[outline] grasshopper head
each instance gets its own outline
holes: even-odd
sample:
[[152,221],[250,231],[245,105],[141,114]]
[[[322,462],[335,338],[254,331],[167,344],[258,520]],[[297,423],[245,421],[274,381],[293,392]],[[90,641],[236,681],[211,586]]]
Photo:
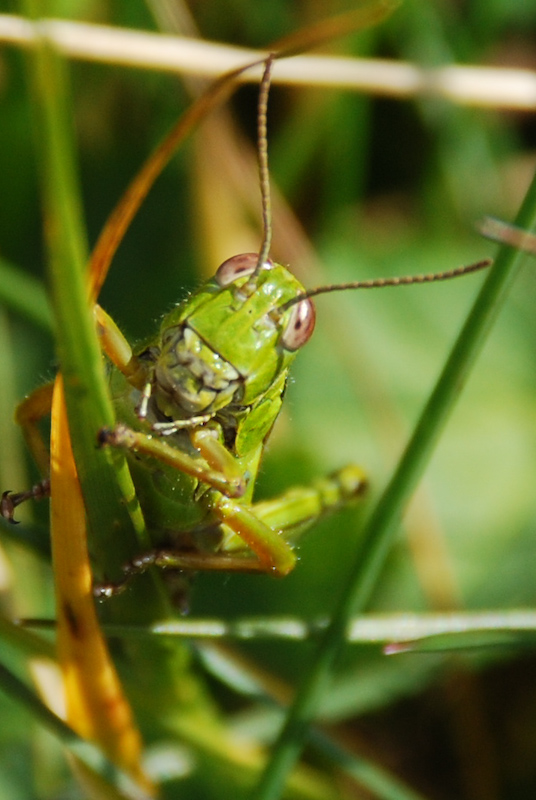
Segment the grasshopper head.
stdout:
[[179,418],[215,412],[228,406],[241,407],[252,406],[286,372],[297,351],[308,341],[314,329],[315,313],[313,303],[307,298],[285,309],[284,305],[305,291],[300,283],[286,268],[269,260],[257,267],[258,255],[249,253],[228,259],[219,267],[214,278],[164,318],[160,331],[159,354],[156,359],[154,395],[160,411],[168,417]]

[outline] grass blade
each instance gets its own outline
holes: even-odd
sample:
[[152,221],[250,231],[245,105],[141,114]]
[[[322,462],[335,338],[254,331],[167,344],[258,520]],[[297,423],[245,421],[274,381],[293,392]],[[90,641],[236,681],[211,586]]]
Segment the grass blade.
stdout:
[[52,317],[44,286],[35,278],[25,273],[0,257],[0,300],[8,309],[12,310],[25,317],[34,324],[49,334],[52,329]]
[[[137,509],[127,513],[128,502],[135,494],[122,454],[100,451],[95,447],[95,432],[105,426],[113,425],[114,415],[108,396],[103,364],[92,315],[87,300],[86,277],[87,250],[82,218],[80,196],[75,177],[76,173],[71,130],[71,120],[67,108],[67,84],[64,66],[55,55],[50,46],[45,44],[35,52],[30,71],[35,99],[35,122],[40,161],[43,165],[43,193],[49,254],[49,277],[54,315],[58,356],[65,382],[65,392],[73,443],[93,539],[92,545],[105,568],[112,573],[128,557],[130,548],[136,547],[136,535],[143,536],[143,523]],[[115,536],[116,521],[126,533],[121,537]],[[130,529],[130,547],[127,533]]]
[[[320,641],[312,667],[300,686],[258,788],[257,800],[275,800],[280,796],[287,775],[299,756],[308,726],[314,717],[317,704],[330,676],[334,661],[342,645],[351,616],[364,610],[381,573],[384,562],[396,535],[402,514],[426,466],[448,417],[491,328],[524,255],[514,248],[503,245],[477,298],[418,422],[412,437],[392,477],[369,520],[352,570],[334,613],[331,624]],[[536,176],[530,186],[515,223],[521,229],[532,229],[536,224]]]
[[[0,663],[0,688],[30,714],[33,720],[37,721],[56,737],[81,765],[88,780],[98,781],[100,786],[106,793],[100,796],[114,800],[143,800],[149,797],[144,791],[134,786],[125,774],[120,772],[102,753],[99,749],[79,736],[73,729],[46,707],[42,701],[10,670],[4,665]],[[126,794],[117,787],[119,782],[128,788]],[[109,782],[112,775],[114,782]]]

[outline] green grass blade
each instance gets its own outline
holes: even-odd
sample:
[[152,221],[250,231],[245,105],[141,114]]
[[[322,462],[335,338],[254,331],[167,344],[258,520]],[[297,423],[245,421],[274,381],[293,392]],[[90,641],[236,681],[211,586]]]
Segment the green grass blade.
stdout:
[[321,753],[324,758],[328,758],[341,770],[353,779],[379,800],[425,800],[424,796],[414,791],[392,776],[386,771],[367,759],[357,756],[343,748],[319,731],[313,729],[309,736],[309,742]]
[[0,616],[0,640],[11,645],[19,651],[33,658],[42,658],[55,659],[55,647],[50,640],[46,639],[22,626]]
[[[63,375],[73,446],[88,515],[93,548],[108,574],[120,575],[120,566],[136,546],[136,535],[143,537],[143,522],[139,509],[132,502],[136,495],[122,454],[96,449],[96,431],[114,424],[114,413],[108,394],[102,358],[87,295],[86,265],[88,260],[85,234],[82,219],[80,194],[76,178],[74,150],[65,66],[43,37],[30,57],[32,86],[35,102],[38,155],[42,168],[43,198],[49,256],[49,278],[54,314],[58,357]],[[30,1],[26,7],[31,14],[33,5]],[[119,527],[123,532],[122,536],[114,535]]]
[[47,332],[52,333],[52,316],[45,289],[40,281],[9,263],[4,259],[0,258],[0,301],[9,309],[18,313],[40,328]]
[[[424,800],[423,796],[415,792],[383,768],[366,758],[356,755],[319,729],[311,728],[308,733],[308,742],[318,753],[322,759],[328,759],[353,780],[380,800]],[[263,681],[262,676],[251,673],[234,653],[215,647],[210,643],[200,644],[199,653],[204,665],[217,681],[226,685],[238,693],[262,699],[263,705],[268,705],[270,710],[275,706],[280,707],[280,703],[275,697],[269,682]]]
[[[97,747],[82,738],[59,717],[54,714],[15,674],[4,665],[0,663],[0,689],[30,714],[33,720],[37,721],[58,739],[63,745],[98,781],[102,792],[101,797],[111,800],[122,800],[147,797],[137,788],[133,786],[131,781],[110,762],[105,757]],[[124,793],[116,785],[120,782],[129,789]],[[110,782],[110,776],[113,776],[113,783]]]
[[[398,525],[406,505],[422,475],[445,423],[492,326],[524,255],[512,247],[500,247],[497,258],[456,341],[437,383],[423,411],[410,441],[392,477],[369,520],[354,565],[328,628],[319,645],[311,668],[300,686],[258,788],[257,800],[274,800],[280,796],[287,775],[299,756],[308,726],[314,717],[319,698],[326,686],[336,656],[341,648],[351,616],[364,610],[381,573],[382,568],[398,529]],[[536,176],[528,191],[515,223],[521,229],[533,229],[536,224]]]
[[[406,650],[417,651],[429,641],[442,641],[436,649],[441,649],[444,642],[456,647],[463,638],[464,645],[477,647],[482,645],[481,636],[487,636],[485,643],[495,644],[493,637],[506,635],[513,641],[525,638],[532,642],[536,633],[536,610],[523,608],[508,610],[491,610],[470,612],[422,613],[369,614],[353,617],[347,628],[345,642],[351,645],[392,645],[394,650],[407,646]],[[323,618],[308,620],[292,616],[239,617],[230,621],[213,617],[192,617],[168,620],[146,625],[127,623],[104,623],[102,629],[107,636],[128,639],[150,639],[154,637],[198,639],[207,642],[214,640],[230,640],[241,641],[264,640],[305,641],[318,638],[326,628],[329,621]],[[56,623],[52,618],[22,618],[17,625],[7,623],[18,631],[30,628],[53,630]],[[3,632],[2,620],[0,616],[0,636]]]
[[43,526],[37,524],[25,523],[15,526],[3,519],[0,519],[0,531],[2,536],[18,545],[23,545],[27,547],[36,554],[47,561],[50,561],[51,555],[50,543],[48,530]]

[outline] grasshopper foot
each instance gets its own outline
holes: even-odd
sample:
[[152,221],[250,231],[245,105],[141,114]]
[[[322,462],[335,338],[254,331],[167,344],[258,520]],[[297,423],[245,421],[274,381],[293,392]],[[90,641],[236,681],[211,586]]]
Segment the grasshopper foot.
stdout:
[[113,446],[117,444],[116,438],[116,434],[115,429],[105,427],[101,429],[98,433],[97,440],[97,447],[103,447],[109,445]]
[[92,589],[93,595],[97,600],[105,600],[120,594],[125,590],[129,580],[127,576],[124,580],[116,583],[110,583],[94,584]]
[[123,567],[124,579],[114,583],[93,584],[93,594],[95,598],[103,600],[113,597],[122,593],[126,588],[134,576],[142,574],[150,567],[156,564],[159,552],[155,550],[139,556],[126,563]]
[[178,556],[166,551],[153,550],[139,556],[126,563],[123,567],[124,579],[115,583],[93,584],[93,596],[99,600],[107,600],[124,592],[127,587],[135,576],[143,574],[152,566],[167,568],[166,581],[173,605],[183,616],[189,612],[189,605],[188,601],[191,578],[194,572],[176,567]]

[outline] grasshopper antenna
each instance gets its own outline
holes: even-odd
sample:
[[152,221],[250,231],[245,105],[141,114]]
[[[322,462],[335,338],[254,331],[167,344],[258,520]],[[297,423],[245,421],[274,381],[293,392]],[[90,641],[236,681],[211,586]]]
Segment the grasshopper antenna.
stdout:
[[258,162],[261,194],[263,231],[263,239],[256,267],[253,274],[257,273],[268,258],[270,250],[272,237],[272,220],[270,186],[268,159],[267,116],[268,99],[272,69],[276,54],[270,53],[265,63],[265,67],[259,90],[257,129]]
[[[252,274],[257,274],[269,256],[272,237],[272,221],[270,183],[268,157],[267,118],[268,98],[273,64],[276,57],[276,53],[270,53],[266,60],[263,76],[260,84],[258,105],[257,132],[258,163],[262,205],[263,239],[256,266]],[[322,294],[352,289],[381,288],[443,281],[469,274],[487,268],[492,262],[490,258],[475,263],[438,273],[382,278],[323,286],[298,295],[280,307],[282,312],[305,299]]]
[[280,307],[280,310],[284,311],[305,299],[322,294],[346,290],[380,288],[446,281],[458,277],[472,273],[486,268],[493,262],[490,258],[468,265],[459,267],[443,272],[382,278],[329,285],[316,288],[298,295]]

